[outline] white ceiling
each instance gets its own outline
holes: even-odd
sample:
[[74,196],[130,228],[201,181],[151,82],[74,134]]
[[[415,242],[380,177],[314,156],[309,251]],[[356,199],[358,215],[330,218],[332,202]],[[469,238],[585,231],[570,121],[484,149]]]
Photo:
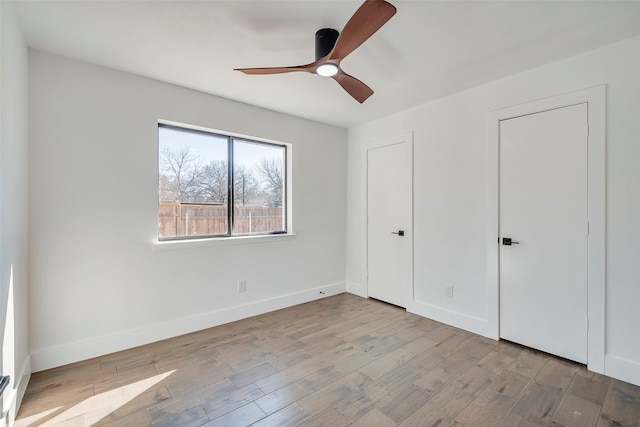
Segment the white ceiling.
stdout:
[[254,105],[342,127],[348,127],[557,60],[640,34],[640,1],[424,1],[390,0],[397,8],[397,14],[364,44],[342,62],[342,69],[369,85],[376,93],[362,105],[355,101],[333,80],[306,73],[252,76],[232,70],[239,67],[291,66],[314,61],[314,34],[319,28],[330,27],[340,30],[363,1],[258,0],[254,1],[17,1],[16,8],[28,45],[36,49],[153,78]]

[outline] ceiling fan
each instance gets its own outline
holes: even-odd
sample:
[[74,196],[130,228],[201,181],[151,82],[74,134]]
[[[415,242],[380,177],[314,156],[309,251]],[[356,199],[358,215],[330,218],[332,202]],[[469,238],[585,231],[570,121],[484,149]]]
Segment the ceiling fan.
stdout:
[[362,44],[385,24],[396,12],[396,7],[383,0],[366,0],[346,24],[341,34],[336,29],[326,28],[316,31],[315,46],[316,61],[308,64],[288,67],[240,68],[234,70],[249,74],[276,74],[302,71],[333,78],[354,98],[362,104],[374,91],[359,80],[343,71],[340,67],[340,62]]

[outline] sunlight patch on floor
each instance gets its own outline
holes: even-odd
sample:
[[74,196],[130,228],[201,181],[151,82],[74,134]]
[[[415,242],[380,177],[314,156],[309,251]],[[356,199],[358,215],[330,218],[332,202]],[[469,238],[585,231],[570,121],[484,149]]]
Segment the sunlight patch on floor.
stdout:
[[16,419],[15,427],[25,427],[29,426],[40,425],[39,421],[56,412],[62,409],[64,407],[60,406],[55,408],[35,414],[31,416],[17,420]]
[[98,394],[86,399],[79,403],[68,408],[62,406],[33,415],[16,421],[15,427],[67,425],[72,426],[86,426],[91,425],[108,416],[135,399],[135,398],[170,376],[175,370],[167,372],[108,391]]

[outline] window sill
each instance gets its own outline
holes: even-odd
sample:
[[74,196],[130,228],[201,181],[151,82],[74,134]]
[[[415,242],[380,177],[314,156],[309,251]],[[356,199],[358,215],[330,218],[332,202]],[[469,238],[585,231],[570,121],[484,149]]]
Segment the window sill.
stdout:
[[257,235],[212,238],[194,239],[176,240],[160,241],[153,243],[153,250],[158,251],[207,247],[226,246],[230,245],[249,244],[259,243],[278,242],[294,240],[296,235],[292,233],[287,234]]

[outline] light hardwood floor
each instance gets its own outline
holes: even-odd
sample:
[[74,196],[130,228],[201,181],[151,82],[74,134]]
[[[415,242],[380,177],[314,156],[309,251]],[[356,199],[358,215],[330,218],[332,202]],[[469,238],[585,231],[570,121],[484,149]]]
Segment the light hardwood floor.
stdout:
[[507,342],[497,342],[408,313],[393,306],[344,293],[320,300],[33,375],[18,416],[17,426],[57,425],[72,426],[149,426],[344,426],[539,426],[640,426],[640,387],[588,372],[585,367]]

